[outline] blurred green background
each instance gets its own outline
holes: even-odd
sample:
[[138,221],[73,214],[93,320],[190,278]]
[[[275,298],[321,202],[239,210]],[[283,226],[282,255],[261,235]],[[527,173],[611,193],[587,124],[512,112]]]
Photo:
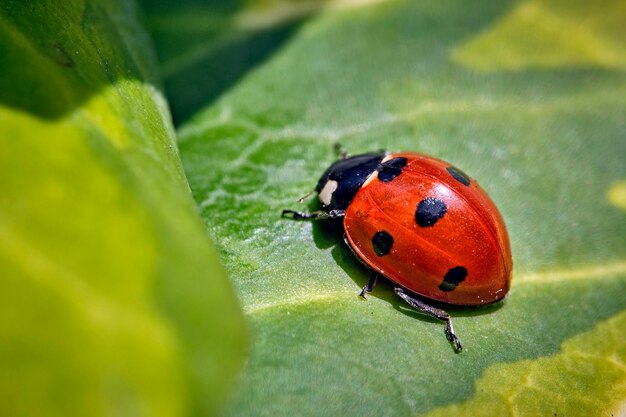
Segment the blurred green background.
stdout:
[[[177,0],[34,2],[6,0],[0,5],[0,380],[1,416],[59,415],[398,416],[437,415],[607,416],[625,414],[626,404],[626,132],[626,1],[592,2],[551,0],[491,1],[301,0],[221,1]],[[280,220],[281,208],[303,209],[294,200],[309,190],[334,157],[335,142],[356,153],[381,149],[418,151],[450,161],[478,180],[500,208],[509,229],[514,257],[513,287],[505,302],[484,309],[449,308],[465,350],[457,356],[445,340],[441,324],[407,310],[384,281],[365,302],[356,297],[368,275],[343,245],[340,234],[324,225]]]

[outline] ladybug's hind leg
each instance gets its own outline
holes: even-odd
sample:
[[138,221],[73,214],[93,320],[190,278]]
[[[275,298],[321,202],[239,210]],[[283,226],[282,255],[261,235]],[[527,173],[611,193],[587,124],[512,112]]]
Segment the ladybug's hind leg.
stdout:
[[345,210],[331,210],[327,212],[322,210],[318,210],[311,212],[300,212],[292,210],[283,210],[280,217],[290,217],[295,220],[303,220],[310,219],[319,220],[336,219],[341,218],[345,216]]
[[462,350],[462,346],[459,340],[455,334],[453,328],[450,315],[446,311],[431,306],[410,296],[400,287],[396,287],[395,290],[396,294],[419,312],[446,322],[446,326],[445,331],[447,339],[453,344],[457,353]]

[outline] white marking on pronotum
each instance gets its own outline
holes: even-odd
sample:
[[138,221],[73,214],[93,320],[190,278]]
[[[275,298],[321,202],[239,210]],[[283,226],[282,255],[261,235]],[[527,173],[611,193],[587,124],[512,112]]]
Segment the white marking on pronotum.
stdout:
[[366,180],[361,187],[362,188],[363,188],[369,185],[378,175],[378,171],[376,170],[370,174],[366,179]]
[[322,189],[319,194],[319,200],[325,205],[329,205],[331,202],[332,196],[338,185],[337,181],[332,180],[328,180]]
[[[371,183],[372,181],[378,177],[378,170],[376,170],[370,174],[366,179],[366,180],[361,187],[361,188],[365,187]],[[393,158],[393,154],[387,154],[380,162],[381,164]]]

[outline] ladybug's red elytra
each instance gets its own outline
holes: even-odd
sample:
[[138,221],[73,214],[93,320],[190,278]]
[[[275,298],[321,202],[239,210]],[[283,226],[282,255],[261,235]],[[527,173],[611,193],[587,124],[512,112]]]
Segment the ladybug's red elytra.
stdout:
[[482,188],[461,170],[444,161],[412,152],[390,153],[381,152],[350,156],[344,155],[330,166],[319,180],[315,189],[322,205],[322,209],[309,213],[283,209],[282,215],[298,219],[343,219],[344,239],[351,250],[371,271],[369,282],[359,294],[363,297],[372,290],[379,275],[394,282],[396,294],[419,312],[446,322],[445,334],[457,351],[462,351],[462,346],[453,329],[450,316],[446,311],[429,305],[411,294],[453,305],[474,306],[493,303],[503,298],[510,289],[512,261],[509,239],[504,222],[497,208]]

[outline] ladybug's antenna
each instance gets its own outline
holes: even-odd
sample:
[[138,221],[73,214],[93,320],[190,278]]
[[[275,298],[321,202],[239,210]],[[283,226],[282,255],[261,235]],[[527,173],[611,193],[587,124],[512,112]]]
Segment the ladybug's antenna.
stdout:
[[299,203],[303,203],[305,199],[306,199],[310,196],[316,191],[314,190],[312,190],[306,194],[298,199],[297,202]]

